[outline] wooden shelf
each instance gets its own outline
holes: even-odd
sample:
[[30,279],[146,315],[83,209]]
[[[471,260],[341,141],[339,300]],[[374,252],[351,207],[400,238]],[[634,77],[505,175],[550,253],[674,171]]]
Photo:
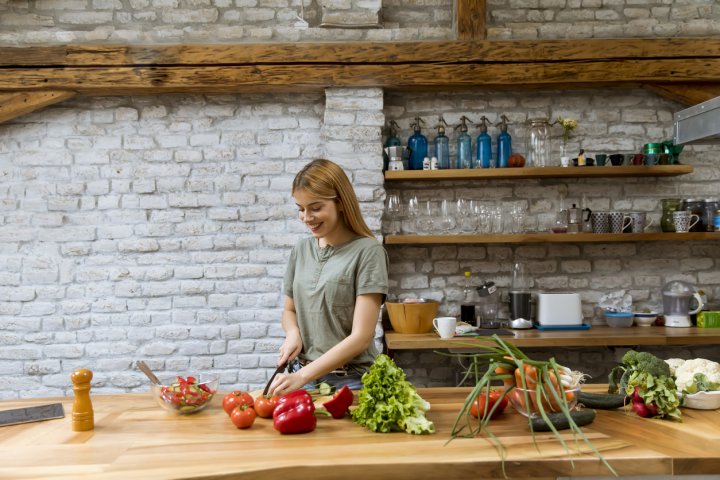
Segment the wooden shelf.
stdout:
[[611,166],[607,165],[602,167],[534,167],[512,168],[474,169],[425,170],[385,171],[385,181],[435,180],[511,179],[544,178],[570,178],[603,177],[663,176],[675,176],[693,173],[693,167],[689,165],[626,166]]
[[684,233],[654,232],[647,233],[602,234],[590,233],[565,234],[545,233],[510,234],[485,234],[471,235],[461,234],[455,235],[451,234],[445,235],[385,235],[384,243],[390,245],[454,244],[522,244],[545,243],[600,243],[623,242],[668,241],[713,241],[720,240],[720,232],[694,232]]
[[[500,336],[519,347],[575,347],[647,345],[660,346],[695,345],[712,345],[720,343],[720,328],[704,328],[690,327],[676,328],[651,326],[647,327],[612,328],[604,326],[593,326],[587,330],[506,330],[512,334]],[[440,349],[472,349],[489,343],[489,337],[458,337],[451,339],[442,339],[434,333],[420,334],[403,334],[388,330],[385,334],[387,346],[391,350]]]

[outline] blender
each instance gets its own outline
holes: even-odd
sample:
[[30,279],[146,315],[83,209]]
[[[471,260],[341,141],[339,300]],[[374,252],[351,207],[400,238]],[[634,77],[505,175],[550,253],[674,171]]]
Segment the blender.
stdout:
[[[698,313],[704,306],[702,298],[695,287],[687,282],[679,281],[671,281],[665,285],[662,291],[664,316],[666,327],[692,327],[690,315]],[[690,310],[690,301],[693,297],[696,300],[698,305],[696,309]]]

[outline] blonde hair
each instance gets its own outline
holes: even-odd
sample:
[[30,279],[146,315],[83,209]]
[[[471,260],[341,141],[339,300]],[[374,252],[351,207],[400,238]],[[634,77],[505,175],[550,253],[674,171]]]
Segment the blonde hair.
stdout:
[[341,167],[332,161],[324,159],[317,159],[310,162],[298,172],[293,181],[292,188],[292,195],[299,190],[304,190],[313,196],[328,200],[333,200],[339,205],[341,214],[346,226],[358,235],[372,238],[376,238],[363,219],[360,209],[359,203],[353,188],[347,176]]

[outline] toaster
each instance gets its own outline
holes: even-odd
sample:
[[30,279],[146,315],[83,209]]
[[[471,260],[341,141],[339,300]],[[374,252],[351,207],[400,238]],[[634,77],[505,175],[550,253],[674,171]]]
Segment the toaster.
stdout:
[[542,326],[568,326],[581,325],[583,320],[580,295],[576,293],[538,293],[537,323]]

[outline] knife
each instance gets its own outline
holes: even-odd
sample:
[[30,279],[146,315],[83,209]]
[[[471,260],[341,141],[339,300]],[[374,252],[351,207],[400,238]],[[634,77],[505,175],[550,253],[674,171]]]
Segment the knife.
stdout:
[[275,372],[272,374],[263,391],[263,396],[266,396],[268,394],[269,388],[273,380],[277,374],[283,372],[288,366],[289,361],[287,361],[282,364],[276,368]]

